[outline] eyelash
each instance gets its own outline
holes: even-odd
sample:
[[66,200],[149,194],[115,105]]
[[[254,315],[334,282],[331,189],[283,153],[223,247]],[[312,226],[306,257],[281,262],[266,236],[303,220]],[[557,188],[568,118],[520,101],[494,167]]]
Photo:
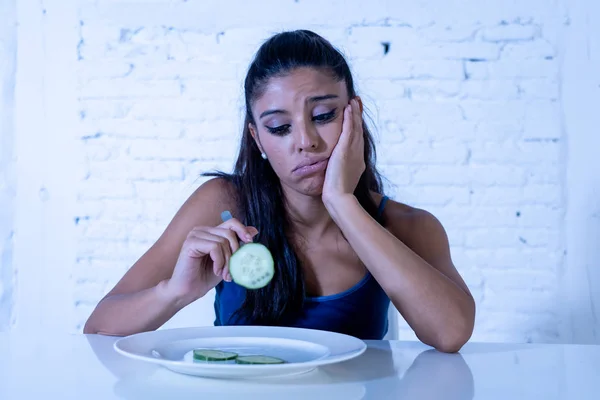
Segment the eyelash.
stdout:
[[[314,117],[313,116],[313,120],[320,124],[324,124],[329,122],[335,118],[337,108],[328,113],[318,115]],[[267,130],[272,134],[280,136],[287,134],[290,126],[289,124],[285,124],[287,125],[282,125],[278,127],[273,128],[266,126]]]

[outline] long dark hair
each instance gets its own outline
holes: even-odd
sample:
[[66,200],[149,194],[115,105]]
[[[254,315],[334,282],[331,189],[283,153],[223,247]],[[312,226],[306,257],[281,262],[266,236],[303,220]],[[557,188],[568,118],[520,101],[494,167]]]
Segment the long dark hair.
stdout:
[[[243,304],[236,314],[252,324],[263,325],[280,325],[300,314],[305,297],[305,286],[299,258],[290,240],[290,222],[284,204],[281,184],[269,162],[261,158],[261,153],[249,130],[249,122],[256,126],[252,115],[251,104],[262,95],[269,79],[289,72],[298,67],[309,67],[318,68],[331,73],[334,78],[345,82],[350,99],[356,95],[351,71],[343,55],[325,39],[313,32],[306,30],[296,30],[276,34],[265,42],[259,49],[250,65],[244,82],[245,98],[245,118],[240,149],[233,173],[211,172],[202,175],[223,178],[232,183],[236,190],[239,218],[245,225],[257,227],[259,233],[254,239],[268,247],[274,257],[276,272],[274,278],[267,286],[258,290],[248,290]],[[376,167],[376,157],[373,137],[363,121],[365,147],[364,152],[366,168],[359,181],[354,193],[361,205],[372,217],[376,218],[377,206],[369,192],[383,193],[382,182]]]

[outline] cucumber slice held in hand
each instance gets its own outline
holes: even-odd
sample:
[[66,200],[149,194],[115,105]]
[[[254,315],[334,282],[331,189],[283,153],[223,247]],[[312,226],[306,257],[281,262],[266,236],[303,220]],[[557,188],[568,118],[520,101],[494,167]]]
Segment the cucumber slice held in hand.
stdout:
[[229,263],[229,272],[234,282],[248,289],[258,289],[267,285],[272,279],[274,275],[274,261],[271,252],[263,245],[259,243],[247,243],[240,247],[231,257]]
[[281,364],[285,363],[285,361],[276,357],[267,356],[259,355],[252,355],[248,356],[240,356],[235,359],[236,364]]
[[217,362],[234,360],[238,357],[237,353],[218,350],[208,349],[193,349],[193,356],[194,360],[201,361],[208,361]]

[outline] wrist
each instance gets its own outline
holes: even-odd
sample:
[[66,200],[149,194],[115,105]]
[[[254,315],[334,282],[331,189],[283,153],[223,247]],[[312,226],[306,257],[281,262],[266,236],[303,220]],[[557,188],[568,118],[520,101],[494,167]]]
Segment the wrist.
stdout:
[[169,279],[167,279],[160,282],[155,288],[155,290],[160,299],[167,304],[168,304],[179,310],[185,307],[193,302],[193,298],[191,300],[189,294],[183,293],[175,288],[171,283]]
[[344,214],[343,210],[354,205],[358,203],[357,198],[351,193],[342,193],[344,194],[327,195],[323,197],[323,201],[326,208],[330,214],[333,219],[336,220],[338,216]]

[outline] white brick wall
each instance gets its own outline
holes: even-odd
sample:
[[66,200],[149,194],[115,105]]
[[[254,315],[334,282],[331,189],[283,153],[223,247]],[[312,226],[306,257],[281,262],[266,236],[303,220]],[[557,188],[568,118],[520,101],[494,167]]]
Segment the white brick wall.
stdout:
[[12,263],[13,241],[13,219],[16,184],[13,123],[14,89],[16,61],[16,9],[14,0],[0,0],[0,332],[8,329],[12,321],[14,277],[14,271]]
[[[67,111],[80,118],[69,127],[77,153],[69,161],[77,176],[69,194],[77,201],[68,221],[76,230],[71,263],[62,267],[70,278],[68,289],[68,317],[63,330],[79,331],[94,305],[161,232],[181,203],[203,180],[197,176],[208,168],[231,169],[240,132],[243,76],[252,55],[264,38],[282,29],[309,28],[327,37],[347,54],[359,89],[376,127],[380,167],[391,183],[389,193],[397,200],[430,210],[443,222],[449,234],[455,263],[477,298],[478,317],[473,340],[538,341],[569,340],[571,324],[562,304],[569,295],[561,287],[567,242],[564,233],[566,212],[564,171],[568,164],[561,98],[561,62],[564,57],[564,40],[570,19],[566,0],[489,1],[463,0],[425,0],[401,3],[375,0],[366,8],[363,1],[263,0],[259,8],[240,1],[113,0],[107,1],[71,0],[73,11],[66,22],[73,27],[72,63],[76,71],[75,108]],[[212,324],[212,295],[183,311],[169,324]],[[405,324],[401,323],[400,337],[414,338]],[[594,0],[581,0],[588,8]]]

